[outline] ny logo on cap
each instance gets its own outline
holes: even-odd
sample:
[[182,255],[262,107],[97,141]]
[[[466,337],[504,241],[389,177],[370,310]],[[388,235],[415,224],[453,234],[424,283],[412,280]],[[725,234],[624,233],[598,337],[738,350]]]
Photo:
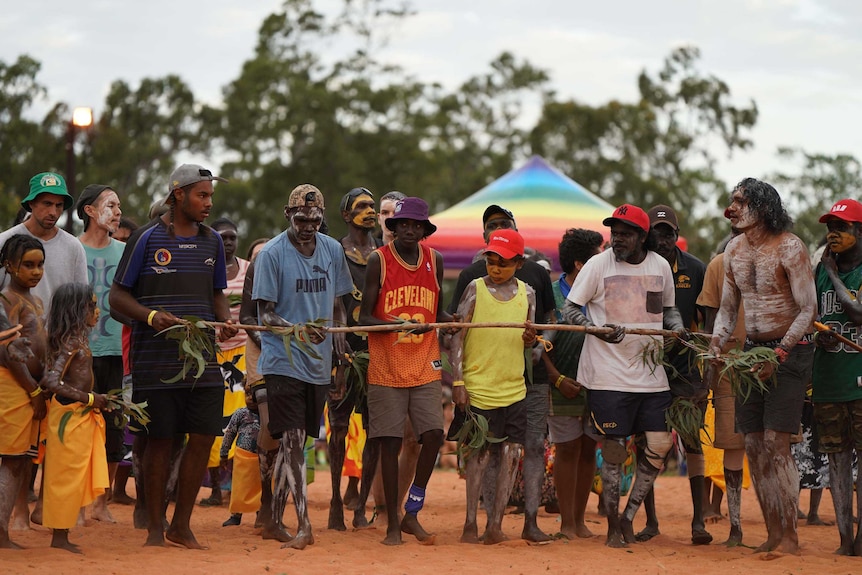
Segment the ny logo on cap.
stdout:
[[618,215],[626,215],[628,208],[627,206],[620,206],[617,210]]

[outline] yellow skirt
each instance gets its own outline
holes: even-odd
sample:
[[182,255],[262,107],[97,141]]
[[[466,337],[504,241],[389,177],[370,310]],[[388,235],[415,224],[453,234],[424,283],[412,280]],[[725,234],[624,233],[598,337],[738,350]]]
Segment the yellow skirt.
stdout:
[[[349,477],[361,478],[362,472],[362,456],[366,440],[366,432],[362,424],[362,415],[353,410],[350,417],[348,427],[348,433],[345,441],[346,445],[345,457],[342,472],[342,476]],[[324,412],[324,417],[327,443],[329,442],[331,434],[328,415],[328,409],[329,405],[327,401]]]
[[[715,437],[715,422],[716,414],[713,406],[713,402],[709,400],[704,416],[705,426],[701,433],[701,437],[703,449],[705,465],[705,471],[704,476],[708,479],[712,481],[714,485],[723,491],[726,491],[726,487],[724,475],[724,450],[714,446],[713,441]],[[743,458],[743,486],[746,490],[750,485],[750,475],[747,457]]]
[[14,456],[25,455],[38,444],[39,421],[33,419],[33,411],[28,393],[19,385],[10,371],[5,367],[0,367],[0,455]]
[[[44,500],[43,523],[45,527],[57,529],[69,529],[75,526],[80,508],[90,504],[109,487],[108,471],[105,448],[105,422],[100,412],[77,402],[69,405],[63,405],[54,398],[49,409],[48,433],[44,469]],[[64,427],[62,441],[60,437],[60,425]]]
[[241,448],[236,448],[233,463],[232,488],[229,508],[230,514],[256,512],[260,509],[261,493],[261,481],[258,455]]

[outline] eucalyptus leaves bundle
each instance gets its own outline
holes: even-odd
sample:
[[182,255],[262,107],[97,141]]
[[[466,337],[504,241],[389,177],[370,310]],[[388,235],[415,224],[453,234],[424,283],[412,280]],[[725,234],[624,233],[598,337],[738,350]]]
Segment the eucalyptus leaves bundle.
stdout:
[[179,374],[162,382],[170,384],[183,380],[194,369],[192,376],[196,381],[203,375],[208,361],[215,360],[218,349],[211,334],[211,328],[209,323],[196,316],[183,316],[180,323],[169,327],[157,333],[156,336],[164,334],[166,339],[177,340],[179,347],[179,359],[184,362]]
[[[135,403],[125,398],[122,389],[114,389],[107,393],[108,410],[114,411],[121,410],[127,416],[146,428],[151,420],[146,410],[148,403],[146,402]],[[61,443],[64,441],[64,436],[67,425],[73,414],[73,411],[68,411],[61,417],[58,428],[58,437]],[[85,415],[94,409],[92,406],[86,406],[81,415]]]
[[483,449],[486,445],[498,443],[505,441],[508,437],[496,438],[490,433],[488,421],[483,415],[474,413],[468,405],[465,410],[465,419],[463,424],[453,439],[459,444],[456,452],[464,461]]

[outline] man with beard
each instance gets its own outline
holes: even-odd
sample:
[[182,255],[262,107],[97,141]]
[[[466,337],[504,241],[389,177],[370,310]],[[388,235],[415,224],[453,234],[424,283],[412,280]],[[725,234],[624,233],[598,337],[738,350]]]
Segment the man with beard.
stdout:
[[[610,332],[588,335],[585,341],[577,377],[589,391],[588,400],[594,424],[604,437],[602,444],[602,478],[608,524],[607,545],[611,547],[626,547],[635,540],[632,521],[642,501],[651,488],[672,445],[671,433],[666,428],[665,412],[672,402],[665,370],[631,359],[641,357],[645,349],[663,345],[660,337],[645,335],[627,335],[621,321],[632,327],[654,329],[669,329],[681,334],[685,333],[684,323],[676,307],[672,271],[666,260],[655,252],[649,233],[649,217],[640,207],[624,204],[602,223],[610,227],[612,248],[589,259],[573,284],[562,313],[567,322],[585,326],[604,325]],[[644,433],[646,445],[638,459],[637,475],[624,512],[620,517],[619,506],[622,466],[626,458],[625,438],[635,433]]]
[[[190,529],[190,519],[214,438],[221,432],[224,382],[218,366],[211,361],[198,379],[191,373],[170,383],[165,382],[184,373],[184,361],[177,355],[177,342],[155,334],[182,322],[181,316],[194,315],[206,321],[231,322],[228,301],[223,292],[227,284],[224,250],[221,237],[202,222],[211,214],[214,181],[227,182],[199,165],[185,164],[174,170],[169,180],[168,211],[130,237],[117,270],[109,297],[110,307],[132,321],[131,350],[131,369],[134,402],[147,401],[152,421],[139,433],[147,436],[143,457],[148,535],[145,546],[165,546],[165,539],[192,549],[204,549]],[[171,523],[165,531],[163,516],[173,441],[178,434],[188,434],[188,440],[181,457],[176,493],[176,506]],[[236,335],[236,328],[229,324],[219,330],[218,339],[222,341]]]
[[790,436],[800,428],[806,384],[810,379],[813,356],[812,325],[816,312],[816,294],[808,252],[803,242],[789,231],[792,221],[783,206],[778,193],[770,184],[747,177],[734,188],[725,215],[741,233],[728,244],[725,254],[725,283],[710,348],[717,357],[734,330],[740,302],[744,302],[747,335],[745,348],[767,347],[775,350],[779,363],[777,373],[770,362],[755,367],[758,378],[765,383],[776,376],[767,393],[753,388],[747,399],[736,399],[736,430],[745,434],[745,450],[750,462],[752,479],[768,531],[768,540],[757,548],[756,552],[798,553],[797,513],[799,482],[798,471],[790,450]]
[[[679,237],[679,228],[676,214],[672,208],[666,205],[656,205],[648,211],[651,230],[657,253],[668,261],[673,273],[676,306],[682,316],[683,324],[689,329],[695,329],[704,313],[695,303],[703,285],[706,266],[696,257],[681,250],[676,244]],[[666,368],[672,395],[692,402],[704,413],[708,391],[696,363],[696,359],[689,349],[677,343],[670,351],[668,359],[673,368]],[[696,545],[710,544],[712,537],[706,530],[704,519],[704,458],[701,442],[691,445],[684,441],[688,477],[690,482],[693,510],[691,529],[691,542]],[[644,502],[647,519],[646,527],[636,536],[639,541],[646,541],[659,534],[659,527],[656,513],[654,491],[651,490]]]

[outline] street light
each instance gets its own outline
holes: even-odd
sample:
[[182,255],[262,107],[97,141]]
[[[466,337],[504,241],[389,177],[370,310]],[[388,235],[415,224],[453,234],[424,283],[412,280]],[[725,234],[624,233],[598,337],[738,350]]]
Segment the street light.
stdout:
[[[78,107],[73,110],[72,117],[67,127],[66,156],[66,179],[68,192],[74,198],[76,195],[75,142],[76,135],[79,129],[88,129],[93,123],[93,113],[92,108],[86,107]],[[65,230],[71,234],[73,231],[73,218],[72,214],[73,208],[70,208],[66,214]]]

